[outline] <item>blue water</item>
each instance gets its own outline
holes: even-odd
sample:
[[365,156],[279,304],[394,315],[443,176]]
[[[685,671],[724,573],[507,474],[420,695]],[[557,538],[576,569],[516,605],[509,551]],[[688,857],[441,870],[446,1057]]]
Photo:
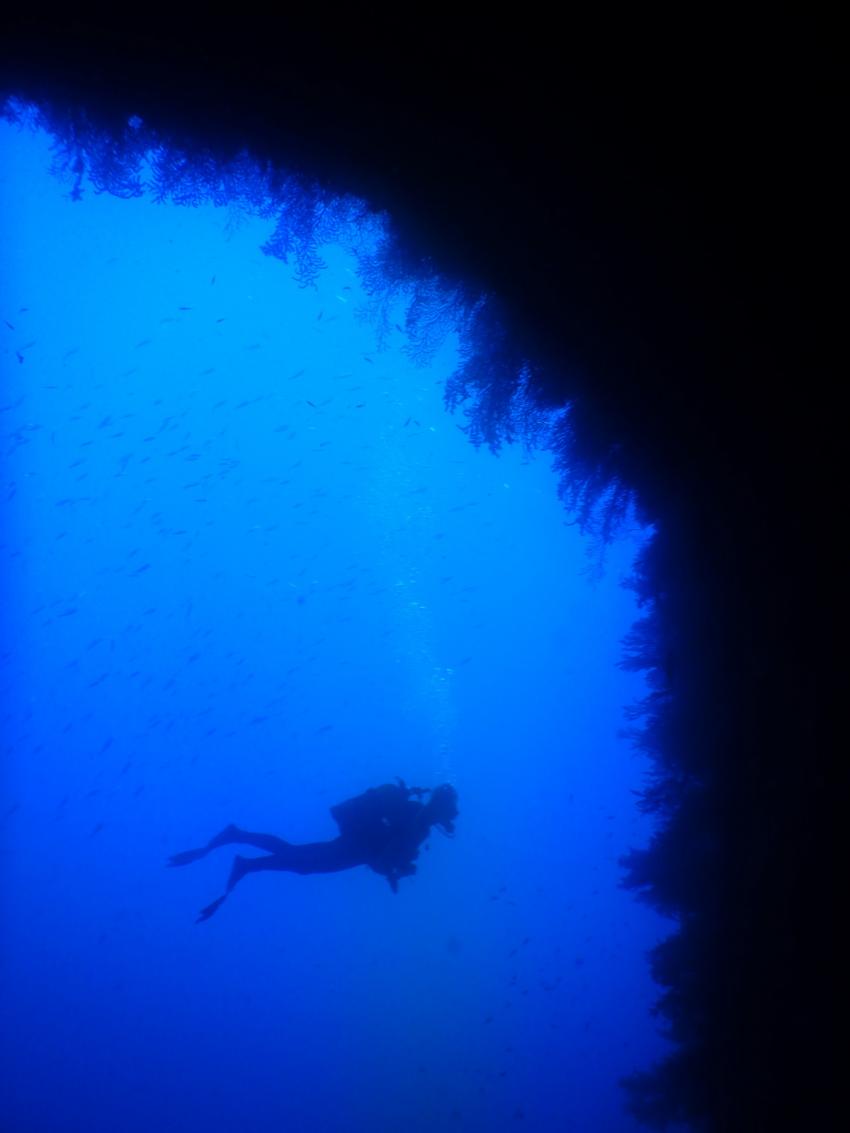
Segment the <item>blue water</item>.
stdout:
[[[239,205],[185,207],[114,196],[50,173],[50,137],[0,125],[3,570],[2,1128],[10,1133],[225,1133],[263,1129],[306,1131],[573,1130],[621,1133],[635,1129],[616,1081],[668,1051],[649,1010],[656,996],[644,955],[671,927],[621,889],[618,857],[652,832],[633,804],[648,767],[623,736],[625,707],[642,694],[642,678],[618,669],[622,638],[638,614],[624,581],[646,534],[633,523],[608,550],[601,579],[560,501],[547,454],[509,445],[497,455],[473,447],[441,398],[462,343],[450,331],[426,366],[406,349],[404,293],[382,312],[364,294],[351,251],[327,245],[313,286],[261,248],[275,226]],[[458,789],[461,813],[453,841],[435,834],[397,895],[368,868],[318,877],[275,872],[247,877],[212,921],[196,926],[197,911],[222,892],[232,853],[222,849],[184,871],[162,868],[170,853],[203,843],[228,822],[302,841],[334,837],[331,804],[397,776],[426,787],[448,779]]]

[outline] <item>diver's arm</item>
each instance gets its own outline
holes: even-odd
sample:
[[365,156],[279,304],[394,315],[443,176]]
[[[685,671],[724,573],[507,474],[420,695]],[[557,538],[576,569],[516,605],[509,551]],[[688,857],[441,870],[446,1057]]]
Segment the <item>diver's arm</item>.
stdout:
[[398,893],[398,883],[401,878],[414,875],[417,870],[417,866],[411,862],[399,867],[394,867],[384,874],[388,881],[393,893]]
[[405,794],[407,798],[413,797],[420,799],[425,795],[431,792],[431,788],[412,787],[408,787],[405,782],[401,777],[396,777],[396,781],[399,787]]

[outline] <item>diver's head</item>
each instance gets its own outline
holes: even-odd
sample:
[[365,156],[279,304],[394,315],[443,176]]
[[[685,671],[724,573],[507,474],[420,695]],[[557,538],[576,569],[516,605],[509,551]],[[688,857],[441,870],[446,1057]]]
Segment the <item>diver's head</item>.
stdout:
[[434,788],[426,806],[426,810],[430,824],[440,826],[448,835],[453,835],[455,831],[454,822],[459,813],[457,804],[458,798],[455,788],[450,784],[446,783]]

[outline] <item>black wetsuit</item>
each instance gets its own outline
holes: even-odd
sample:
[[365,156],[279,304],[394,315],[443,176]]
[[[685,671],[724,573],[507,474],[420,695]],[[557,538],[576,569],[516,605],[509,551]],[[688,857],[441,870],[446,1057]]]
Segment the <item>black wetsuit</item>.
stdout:
[[331,813],[340,830],[340,836],[330,841],[294,844],[271,834],[249,832],[233,825],[226,827],[205,846],[173,855],[168,864],[174,866],[185,865],[200,859],[213,849],[232,844],[246,844],[268,852],[266,856],[249,858],[235,857],[225,894],[203,910],[198,920],[205,920],[215,912],[238,881],[248,873],[268,870],[293,872],[303,874],[335,872],[363,865],[386,877],[395,893],[400,878],[412,875],[416,870],[415,861],[422,843],[429,834],[431,825],[425,805],[413,797],[426,793],[420,788],[408,788],[400,782],[369,789],[363,794],[332,807]]

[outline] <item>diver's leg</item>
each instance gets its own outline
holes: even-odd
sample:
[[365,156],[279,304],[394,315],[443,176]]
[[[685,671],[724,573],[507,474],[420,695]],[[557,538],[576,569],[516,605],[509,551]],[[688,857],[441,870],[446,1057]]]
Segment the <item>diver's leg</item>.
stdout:
[[274,835],[262,833],[249,832],[231,825],[213,840],[216,846],[236,843],[250,845],[256,848],[264,850],[271,854],[284,852],[291,844]]
[[288,845],[284,840],[273,835],[261,833],[254,833],[242,830],[234,824],[229,824],[203,847],[182,852],[172,855],[167,862],[167,866],[181,866],[190,864],[202,858],[212,850],[230,844],[245,844],[274,853],[280,851]]
[[342,871],[364,863],[362,853],[341,837],[330,841],[301,844],[287,843],[280,839],[273,839],[278,846],[274,853],[265,856],[246,858],[239,855],[235,856],[226,892],[230,892],[247,873],[271,870],[293,872],[304,874]]
[[362,847],[341,835],[334,840],[289,846],[286,853],[287,865],[280,867],[302,874],[323,873],[343,871],[366,863]]
[[[266,856],[246,858],[236,854],[224,894],[202,910],[195,923],[199,923],[211,918],[242,878],[248,873],[266,871],[288,871],[302,874],[336,872],[366,863],[361,849],[340,837],[332,841],[306,844],[289,844],[280,839],[273,839],[283,847]],[[264,840],[273,836],[260,835]],[[237,841],[247,840],[241,837]]]
[[277,861],[277,855],[271,855],[260,858],[245,858],[236,854],[224,894],[202,909],[195,923],[200,923],[210,918],[217,911],[238,882],[246,873],[266,869],[275,869],[286,868],[279,865]]
[[199,848],[180,852],[171,856],[166,864],[170,866],[180,866],[187,865],[199,860],[212,850],[240,839],[234,836],[239,833],[238,828],[231,823],[204,846]]
[[279,855],[270,855],[262,857],[247,858],[235,855],[226,888],[226,893],[229,894],[235,886],[247,873],[268,870],[276,870],[287,869],[285,865],[280,864]]

